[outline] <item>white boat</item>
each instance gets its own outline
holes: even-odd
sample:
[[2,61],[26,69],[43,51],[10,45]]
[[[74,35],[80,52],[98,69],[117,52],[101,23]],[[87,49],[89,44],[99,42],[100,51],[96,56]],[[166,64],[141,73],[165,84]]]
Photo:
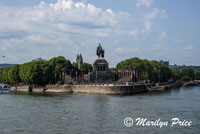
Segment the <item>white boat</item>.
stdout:
[[9,93],[10,89],[11,88],[7,85],[1,84],[0,87],[0,94]]

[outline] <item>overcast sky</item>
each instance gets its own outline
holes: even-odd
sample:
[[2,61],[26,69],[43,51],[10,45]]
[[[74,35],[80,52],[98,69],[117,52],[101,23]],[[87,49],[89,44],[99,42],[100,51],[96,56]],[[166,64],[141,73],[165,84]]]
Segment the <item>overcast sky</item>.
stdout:
[[5,56],[4,62],[9,63],[24,63],[36,58],[41,57],[45,59],[49,59],[56,56],[62,56],[74,62],[78,53],[82,54],[84,62],[93,63],[96,58],[96,48],[100,42],[105,50],[105,57],[110,64],[110,67],[114,67],[119,62],[124,59],[134,57],[145,58],[151,60],[168,60],[172,64],[200,65],[200,7],[200,0],[112,0],[42,0],[0,0],[0,56],[2,64],[2,56]]

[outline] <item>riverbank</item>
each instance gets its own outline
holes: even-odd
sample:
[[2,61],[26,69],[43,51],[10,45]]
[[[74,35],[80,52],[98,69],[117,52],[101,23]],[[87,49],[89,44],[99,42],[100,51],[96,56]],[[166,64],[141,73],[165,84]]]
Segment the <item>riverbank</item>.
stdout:
[[183,86],[183,83],[174,83],[170,84],[164,85],[159,85],[148,87],[148,91],[161,91],[175,88],[179,88]]
[[71,85],[55,85],[37,86],[18,86],[12,87],[11,86],[10,91],[21,92],[26,92],[45,93],[79,93],[98,94],[102,94],[121,95],[126,95],[139,93],[151,91],[157,91],[170,89],[174,88],[178,88],[182,86],[184,84],[178,83],[174,83],[162,85],[157,85],[153,86],[152,84],[140,83],[136,83],[138,84],[124,84],[126,85],[118,84],[89,84]]

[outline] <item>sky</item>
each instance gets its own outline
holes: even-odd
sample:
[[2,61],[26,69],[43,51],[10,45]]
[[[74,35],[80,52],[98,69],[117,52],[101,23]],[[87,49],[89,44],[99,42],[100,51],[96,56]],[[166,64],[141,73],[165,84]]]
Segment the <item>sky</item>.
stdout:
[[[82,54],[84,62],[92,64],[96,58],[96,48],[100,42],[105,52],[105,58],[109,63],[109,67],[115,67],[119,62],[128,58],[137,57],[150,60],[164,60],[169,61],[171,65],[200,65],[200,13],[200,0],[135,0],[42,0],[0,0],[0,62],[18,64],[24,63],[40,57],[48,60],[56,56],[63,56],[73,62],[75,61],[77,54]],[[5,56],[4,60],[1,56]]]

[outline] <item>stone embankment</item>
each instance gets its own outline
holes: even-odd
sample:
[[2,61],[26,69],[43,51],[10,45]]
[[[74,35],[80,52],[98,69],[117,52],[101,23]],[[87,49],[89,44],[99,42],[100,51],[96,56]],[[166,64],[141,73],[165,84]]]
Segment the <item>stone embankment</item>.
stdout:
[[25,92],[30,92],[41,93],[45,92],[50,93],[71,93],[73,92],[70,86],[68,85],[48,85],[44,86],[15,86],[10,88],[10,91],[14,91]]
[[44,87],[23,86],[19,86],[11,87],[11,91],[29,92],[44,93],[82,93],[99,94],[109,94],[118,95],[129,94],[133,94],[147,91],[147,89],[146,85],[142,84],[130,85],[123,85],[105,84],[84,84],[80,85],[48,85]]
[[147,87],[148,91],[160,91],[170,89],[177,88],[179,88],[184,85],[181,83],[173,83],[171,84],[163,85],[149,86]]
[[44,93],[81,93],[98,94],[102,94],[121,95],[126,95],[139,93],[149,91],[154,91],[165,90],[173,88],[177,88],[182,86],[182,84],[174,83],[175,84],[170,84],[159,86],[153,86],[150,84],[142,84],[137,83],[139,84],[124,84],[126,85],[120,84],[89,84],[71,85],[55,85],[37,86],[16,86],[11,88],[10,90],[13,91],[27,92]]
[[147,91],[147,87],[143,84],[133,85],[122,85],[106,84],[94,84],[90,85],[73,85],[71,86],[74,93],[81,93],[98,94],[104,94],[121,95],[134,94],[143,92]]

